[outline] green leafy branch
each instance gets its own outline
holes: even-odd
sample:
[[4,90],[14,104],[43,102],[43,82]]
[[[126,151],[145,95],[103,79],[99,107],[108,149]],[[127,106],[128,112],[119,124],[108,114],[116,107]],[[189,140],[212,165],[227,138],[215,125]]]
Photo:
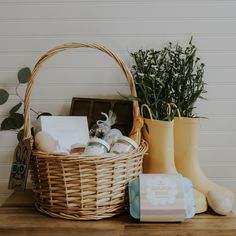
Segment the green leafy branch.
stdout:
[[[19,110],[22,106],[24,104],[24,100],[23,99],[20,95],[18,91],[18,87],[19,88],[21,84],[27,84],[31,76],[31,72],[30,68],[26,67],[19,70],[17,75],[18,81],[18,83],[15,89],[15,95],[19,98],[20,102],[13,106],[10,110],[7,118],[4,119],[1,124],[1,130],[12,130],[16,131],[18,140],[21,140],[23,137],[23,132],[24,134],[23,128],[24,122],[24,118],[23,114],[19,112]],[[8,100],[10,95],[6,90],[1,88],[0,91],[0,105],[1,105],[5,104]],[[41,115],[52,115],[49,113],[40,113],[31,108],[29,109],[36,114],[38,119]]]

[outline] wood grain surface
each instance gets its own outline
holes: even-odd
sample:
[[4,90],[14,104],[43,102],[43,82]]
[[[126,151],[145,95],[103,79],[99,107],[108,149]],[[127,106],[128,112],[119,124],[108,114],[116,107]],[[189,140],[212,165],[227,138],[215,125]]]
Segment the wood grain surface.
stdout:
[[53,236],[55,235],[60,236],[71,236],[75,235],[84,236],[106,236],[110,235],[115,236],[140,236],[138,235],[152,236],[156,235],[165,236],[175,235],[184,236],[203,236],[212,235],[216,236],[220,235],[227,236],[236,236],[236,216],[232,214],[228,216],[218,216],[211,212],[198,215],[193,218],[182,223],[141,223],[131,218],[128,213],[108,219],[96,221],[76,221],[57,219],[44,215],[36,211],[35,207],[8,207],[10,206],[0,208],[0,236],[10,236],[14,235],[21,236],[44,236],[48,235]]

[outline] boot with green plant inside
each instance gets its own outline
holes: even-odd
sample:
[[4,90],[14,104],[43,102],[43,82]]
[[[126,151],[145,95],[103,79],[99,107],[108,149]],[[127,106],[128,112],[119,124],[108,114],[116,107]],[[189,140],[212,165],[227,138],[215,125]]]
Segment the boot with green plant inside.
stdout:
[[199,117],[194,113],[195,103],[198,99],[204,99],[203,94],[206,93],[205,86],[205,82],[203,81],[204,65],[196,55],[196,48],[192,43],[192,38],[187,47],[183,48],[177,44],[175,45],[170,44],[166,49],[166,55],[168,55],[172,65],[172,91],[171,89],[172,102],[176,104],[180,113],[181,117],[174,117],[174,144],[175,162],[178,172],[192,180],[194,188],[206,195],[207,196],[210,191],[216,191],[228,197],[233,204],[235,198],[232,191],[222,186],[216,184],[208,178],[206,176],[201,169],[199,164],[198,155],[199,143],[198,145],[199,133]]
[[[174,118],[177,107],[169,104],[172,104],[172,95],[171,91],[172,87],[171,66],[169,59],[166,56],[166,48],[160,51],[150,50],[140,50],[130,55],[134,58],[135,62],[132,68],[132,73],[133,75],[138,97],[133,99],[138,99],[140,106],[148,108],[146,109],[142,109],[145,124],[143,128],[143,133],[144,139],[148,141],[149,145],[149,155],[144,158],[144,173],[164,173],[173,174],[178,173],[175,166],[174,151]],[[194,190],[195,197],[196,213],[200,213],[207,210],[206,196],[198,191]]]

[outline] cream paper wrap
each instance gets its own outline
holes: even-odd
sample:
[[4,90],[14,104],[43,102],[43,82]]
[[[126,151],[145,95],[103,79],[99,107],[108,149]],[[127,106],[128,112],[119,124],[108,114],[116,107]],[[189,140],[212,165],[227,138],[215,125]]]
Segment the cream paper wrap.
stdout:
[[175,221],[179,222],[184,221],[185,215],[184,193],[182,181],[181,180],[182,176],[178,174],[141,174],[139,178],[140,178],[140,221],[153,222],[170,222]]

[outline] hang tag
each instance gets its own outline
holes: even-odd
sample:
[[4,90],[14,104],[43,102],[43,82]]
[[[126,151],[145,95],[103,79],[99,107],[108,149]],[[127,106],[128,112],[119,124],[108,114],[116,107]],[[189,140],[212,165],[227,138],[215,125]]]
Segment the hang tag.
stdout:
[[19,142],[15,150],[10,176],[8,187],[10,189],[12,189],[24,191],[26,187],[27,180],[28,174],[28,170],[31,153],[32,150],[31,145],[31,141],[30,139],[26,139]]
[[140,177],[140,220],[148,222],[179,222],[184,221],[185,215],[184,197],[183,186],[181,179],[181,175],[177,174],[141,174]]

